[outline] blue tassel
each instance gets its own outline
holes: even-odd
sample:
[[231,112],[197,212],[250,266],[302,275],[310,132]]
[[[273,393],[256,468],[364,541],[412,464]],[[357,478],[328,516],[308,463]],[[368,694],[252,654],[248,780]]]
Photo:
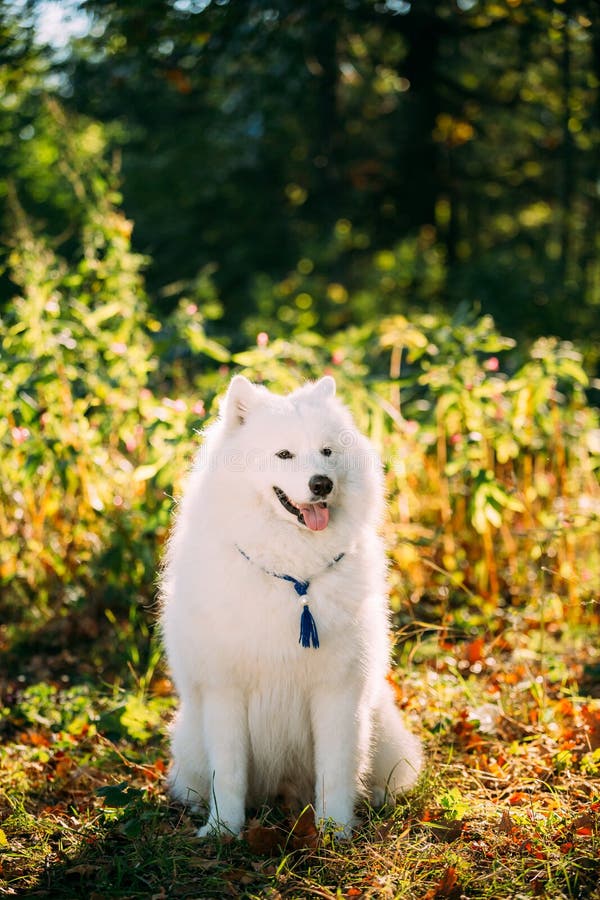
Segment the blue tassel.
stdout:
[[319,641],[317,629],[315,621],[309,609],[308,604],[304,604],[300,624],[300,633],[299,642],[303,647],[308,648],[312,645],[315,649],[319,649]]
[[[319,648],[319,639],[315,621],[309,609],[307,602],[304,602],[303,610],[301,615],[299,643],[306,648],[314,647],[315,649]],[[310,585],[310,580],[302,581],[288,574],[281,574],[259,566],[264,573],[288,582],[292,584],[298,597],[302,598],[307,595]],[[326,568],[329,568],[344,558],[346,553],[342,552],[335,556]],[[245,559],[252,563],[250,556],[236,544],[236,548]]]

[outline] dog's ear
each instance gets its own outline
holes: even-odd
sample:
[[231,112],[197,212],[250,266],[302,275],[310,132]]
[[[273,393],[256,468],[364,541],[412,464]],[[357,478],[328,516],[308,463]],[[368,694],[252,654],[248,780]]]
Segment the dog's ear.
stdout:
[[221,415],[227,428],[230,429],[243,424],[250,409],[257,403],[264,388],[258,387],[254,385],[242,375],[236,375],[232,379],[222,404]]
[[312,395],[312,399],[322,401],[329,399],[335,396],[336,390],[336,384],[334,379],[332,376],[326,375],[316,382],[313,388]]

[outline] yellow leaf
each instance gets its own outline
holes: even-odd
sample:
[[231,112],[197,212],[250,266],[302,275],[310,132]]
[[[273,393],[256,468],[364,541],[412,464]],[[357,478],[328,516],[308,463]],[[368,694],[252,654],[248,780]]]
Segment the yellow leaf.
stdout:
[[142,482],[150,479],[155,476],[159,469],[162,468],[163,462],[153,464],[143,465],[136,468],[133,474],[133,480],[136,482]]

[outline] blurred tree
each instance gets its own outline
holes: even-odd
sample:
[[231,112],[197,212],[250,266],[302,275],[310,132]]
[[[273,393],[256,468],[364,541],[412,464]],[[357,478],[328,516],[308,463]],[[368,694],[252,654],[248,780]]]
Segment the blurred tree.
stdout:
[[[471,301],[494,313],[504,330],[521,336],[550,330],[567,337],[600,338],[599,190],[600,172],[600,14],[596,0],[333,0],[248,0],[242,4],[219,0],[83,0],[92,24],[88,35],[71,43],[70,53],[44,57],[53,81],[45,81],[76,109],[103,122],[115,146],[121,147],[125,212],[136,221],[135,245],[153,259],[147,284],[158,308],[177,302],[177,286],[210,262],[225,303],[225,324],[233,333],[256,310],[277,315],[277,297],[264,304],[265,285],[281,282],[301,293],[308,323],[330,328],[409,305]],[[436,274],[421,291],[419,273],[431,248],[436,248]],[[26,148],[22,138],[5,164],[22,172]],[[56,213],[54,196],[43,198],[44,215],[52,224]],[[302,288],[297,272],[311,277],[314,295]],[[20,63],[14,58],[7,68],[18,76]],[[329,284],[343,288],[331,302]],[[54,177],[39,171],[40,183]]]
[[[11,179],[16,178],[24,155],[23,147],[34,132],[32,122],[35,118],[35,101],[32,96],[40,81],[40,71],[43,67],[42,54],[34,46],[32,25],[25,16],[16,16],[13,8],[8,4],[0,7],[0,209],[6,213]],[[10,288],[4,269],[5,258],[0,254],[0,294],[9,295]],[[1,221],[2,232],[6,233],[8,225],[4,215]]]
[[437,138],[445,145],[453,176],[441,215],[455,223],[457,264],[450,271],[450,293],[478,299],[509,328],[531,332],[536,327],[571,336],[599,328],[600,281],[598,267],[590,263],[590,246],[597,257],[599,235],[597,218],[599,162],[598,97],[599,80],[594,63],[594,47],[599,26],[597,5],[592,2],[547,2],[542,4],[515,0],[503,4],[473,4],[473,23],[479,32],[461,40],[461,57],[448,72],[449,82],[462,95],[461,120],[441,119]]

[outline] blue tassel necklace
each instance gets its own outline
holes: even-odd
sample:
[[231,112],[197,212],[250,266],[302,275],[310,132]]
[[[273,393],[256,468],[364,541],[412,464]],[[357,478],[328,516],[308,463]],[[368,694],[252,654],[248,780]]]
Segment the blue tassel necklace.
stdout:
[[[309,608],[307,595],[310,585],[309,579],[302,581],[288,574],[281,574],[265,568],[259,565],[258,567],[266,574],[288,582],[292,584],[298,597],[302,599],[303,607],[301,615],[299,643],[306,648],[319,648],[319,638],[315,620]],[[346,555],[342,552],[332,559],[326,568],[330,568],[338,562]],[[245,559],[254,564],[252,559],[236,543],[236,548]]]

